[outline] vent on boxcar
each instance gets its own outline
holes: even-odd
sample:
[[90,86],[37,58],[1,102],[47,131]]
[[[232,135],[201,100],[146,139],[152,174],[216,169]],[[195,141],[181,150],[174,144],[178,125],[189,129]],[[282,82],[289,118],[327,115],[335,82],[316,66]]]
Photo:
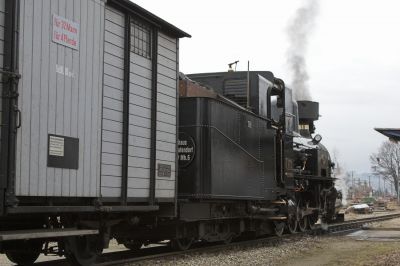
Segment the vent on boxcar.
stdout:
[[146,58],[151,58],[151,30],[149,26],[136,20],[132,20],[131,25],[131,51],[137,54]]
[[242,106],[245,107],[247,106],[247,79],[231,79],[229,80],[225,80],[224,89],[224,96],[232,100]]

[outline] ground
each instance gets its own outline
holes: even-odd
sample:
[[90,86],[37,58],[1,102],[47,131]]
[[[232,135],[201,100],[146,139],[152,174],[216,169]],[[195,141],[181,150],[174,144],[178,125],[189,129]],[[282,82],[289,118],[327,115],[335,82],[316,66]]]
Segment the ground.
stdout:
[[400,253],[399,246],[400,242],[380,242],[360,241],[354,240],[344,236],[338,237],[309,237],[293,241],[288,241],[284,240],[278,246],[272,247],[260,247],[244,249],[239,250],[235,248],[224,252],[190,255],[177,258],[173,258],[143,262],[138,264],[126,264],[129,265],[213,265],[257,265],[318,266],[322,265],[331,266],[335,265],[348,266],[357,266],[382,265],[389,266],[400,265]]
[[288,259],[283,259],[272,264],[281,265],[316,266],[323,265],[359,266],[380,265],[400,265],[400,253],[399,246],[400,242],[378,242],[354,240],[347,237],[328,237],[323,239],[319,239],[315,241],[315,246],[307,250]]

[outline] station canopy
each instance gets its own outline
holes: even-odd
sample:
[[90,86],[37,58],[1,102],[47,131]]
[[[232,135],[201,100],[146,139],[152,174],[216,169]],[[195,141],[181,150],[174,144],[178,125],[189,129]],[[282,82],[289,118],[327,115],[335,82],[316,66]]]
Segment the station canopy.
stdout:
[[389,137],[389,139],[396,141],[400,141],[400,128],[375,128],[375,130],[384,135],[388,137]]

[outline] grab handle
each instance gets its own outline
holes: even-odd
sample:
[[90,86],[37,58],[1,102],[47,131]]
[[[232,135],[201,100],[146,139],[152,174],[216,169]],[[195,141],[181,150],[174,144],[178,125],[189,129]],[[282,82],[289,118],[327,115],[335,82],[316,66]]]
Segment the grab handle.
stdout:
[[21,121],[22,119],[21,118],[22,114],[21,116],[21,111],[19,110],[17,106],[15,106],[15,110],[14,110],[16,113],[17,118],[17,122],[16,126],[15,131],[21,127],[22,121]]

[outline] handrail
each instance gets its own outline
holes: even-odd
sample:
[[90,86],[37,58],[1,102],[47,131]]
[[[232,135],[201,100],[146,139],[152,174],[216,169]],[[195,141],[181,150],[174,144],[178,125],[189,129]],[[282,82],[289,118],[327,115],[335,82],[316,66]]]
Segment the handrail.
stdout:
[[250,153],[239,144],[234,141],[234,140],[230,138],[224,133],[220,130],[214,126],[206,125],[188,125],[186,126],[180,126],[183,127],[205,127],[209,128],[214,129],[223,136],[239,148],[249,156],[255,160],[260,163],[264,163],[265,162],[258,159]]

